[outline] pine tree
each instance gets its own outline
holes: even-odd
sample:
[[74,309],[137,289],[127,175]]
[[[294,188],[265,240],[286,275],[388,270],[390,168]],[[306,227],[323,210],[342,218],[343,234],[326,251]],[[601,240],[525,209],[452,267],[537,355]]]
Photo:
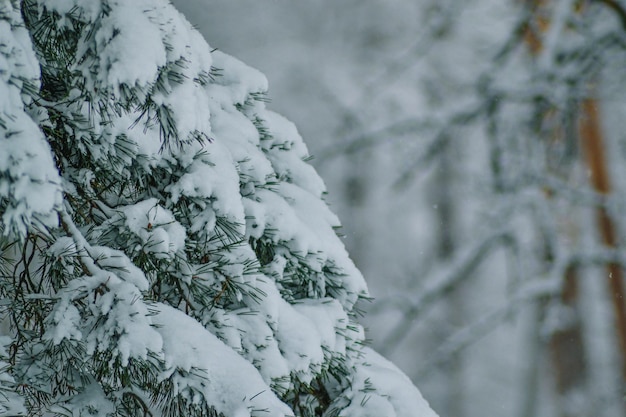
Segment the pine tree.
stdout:
[[266,108],[268,83],[263,75],[227,55],[212,49],[166,0],[0,0],[0,415],[61,416],[434,416],[406,376],[364,345],[363,330],[357,322],[357,301],[368,296],[366,286],[335,232],[340,223],[323,201],[324,183],[307,161],[308,152],[294,125]]

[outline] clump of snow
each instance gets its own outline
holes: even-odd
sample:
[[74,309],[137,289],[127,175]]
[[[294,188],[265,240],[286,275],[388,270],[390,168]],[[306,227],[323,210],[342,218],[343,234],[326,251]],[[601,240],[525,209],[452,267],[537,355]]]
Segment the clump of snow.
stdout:
[[[158,200],[154,198],[150,198],[139,202],[133,205],[122,206],[117,208],[123,219],[123,224],[134,234],[139,237],[142,243],[142,250],[148,253],[153,253],[159,258],[171,258],[179,251],[183,250],[185,245],[186,231],[184,227],[176,221],[175,217],[170,212],[159,205]],[[115,217],[111,221],[115,223]]]
[[209,89],[209,93],[215,98],[211,106],[211,121],[213,136],[217,142],[222,143],[227,147],[237,165],[240,175],[245,179],[258,185],[265,184],[267,180],[275,175],[273,167],[259,146],[260,140],[259,132],[251,120],[235,108],[230,100],[227,87],[212,85]]
[[152,24],[144,10],[150,8],[154,2],[139,0],[135,0],[124,7],[112,7],[110,12],[101,19],[101,28],[94,37],[99,54],[100,67],[98,75],[103,85],[114,85],[125,84],[131,86],[137,85],[143,86],[153,81],[160,67],[166,64],[166,51],[161,39],[161,34],[157,26]]
[[[110,351],[113,357],[118,357],[124,367],[131,358],[146,360],[150,354],[161,351],[162,340],[152,326],[147,305],[143,301],[141,290],[147,290],[148,284],[143,272],[133,264],[124,253],[107,247],[93,246],[89,244],[66,212],[62,212],[62,216],[66,230],[73,242],[71,246],[77,250],[65,256],[77,257],[87,275],[72,280],[55,295],[58,300],[46,320],[47,330],[43,338],[57,344],[66,339],[79,342],[83,341],[89,355],[99,352]],[[68,247],[68,239],[63,239],[58,247],[52,246],[50,253],[60,256],[59,247]],[[90,301],[80,311],[77,302],[82,300]]]
[[65,339],[78,341],[82,340],[81,323],[81,318],[80,313],[76,307],[71,302],[70,297],[65,297],[55,306],[53,311],[48,320],[49,327],[44,335],[44,340],[50,340],[55,344],[59,344]]
[[[143,303],[141,294],[135,286],[121,280],[113,274],[103,274],[99,276],[85,277],[72,281],[63,294],[64,298],[73,298],[80,294],[85,294],[96,299],[89,307],[91,315],[84,319],[81,325],[88,353],[111,351],[114,357],[119,357],[122,365],[126,366],[130,358],[146,360],[151,352],[161,352],[161,339],[152,326],[147,306]],[[57,326],[68,326],[67,317],[63,316],[65,320],[57,323]],[[57,339],[60,332],[54,332]]]
[[221,75],[215,79],[216,84],[228,87],[229,99],[231,103],[238,104],[243,104],[249,99],[251,94],[258,93],[265,93],[268,89],[268,81],[264,74],[257,70],[252,68],[233,57],[221,52],[217,50],[212,52],[213,61],[213,65],[218,68],[222,69]]
[[24,416],[28,415],[27,411],[24,405],[24,399],[15,391],[15,380],[9,373],[5,371],[8,365],[8,353],[5,347],[11,343],[11,338],[4,336],[0,338],[0,415],[13,416]]
[[262,144],[274,169],[279,177],[285,178],[290,182],[302,188],[317,197],[321,197],[326,190],[326,187],[323,181],[312,166],[304,161],[309,156],[307,148],[303,141],[294,124],[280,115],[271,111],[267,111],[263,113],[263,118],[268,128],[272,133],[271,137]]
[[309,319],[313,323],[320,339],[318,343],[328,351],[341,355],[346,355],[346,344],[347,327],[350,321],[348,316],[338,301],[330,298],[315,300],[300,300],[292,307],[297,311]]
[[182,196],[206,200],[212,200],[211,208],[219,215],[243,223],[243,207],[239,193],[239,177],[232,156],[224,146],[218,143],[213,143],[185,168],[185,173],[178,179],[165,187],[165,191],[169,193],[172,202],[176,203]]
[[211,319],[222,325],[214,330],[227,344],[255,364],[266,383],[278,382],[285,390],[293,387],[288,384],[281,383],[293,373],[297,375],[300,381],[310,383],[321,370],[325,360],[324,349],[335,354],[344,355],[346,342],[335,332],[347,323],[347,316],[339,304],[328,300],[320,303],[314,302],[291,305],[282,298],[274,282],[266,278],[259,278],[256,282],[257,286],[265,295],[253,311],[249,308],[215,314]]
[[409,378],[405,375],[393,364],[369,348],[363,348],[363,359],[356,365],[350,387],[343,393],[338,402],[348,402],[347,407],[343,408],[341,416],[366,417],[412,417],[416,416],[423,417],[437,417],[419,391],[414,387]]
[[[82,392],[81,392],[70,400],[75,415],[94,417],[107,417],[115,414],[115,406],[110,399],[107,398],[106,395],[100,386],[96,383],[92,383],[83,388]],[[63,411],[63,409],[58,411]]]
[[339,225],[339,221],[323,201],[301,188],[283,181],[271,191],[262,189],[256,191],[256,203],[245,200],[245,206],[248,211],[249,236],[259,236],[263,231],[272,230],[266,236],[275,243],[284,242],[291,252],[299,255],[311,270],[321,272],[327,266],[332,265],[343,272],[341,292],[338,296],[347,309],[351,309],[358,297],[368,292],[363,278],[350,259],[343,244],[335,233],[333,227]]
[[54,227],[58,224],[55,212],[61,201],[61,191],[59,175],[51,155],[51,150],[38,126],[25,111],[24,100],[28,100],[21,89],[27,83],[37,87],[39,83],[39,68],[30,45],[29,34],[24,28],[19,9],[13,7],[11,2],[4,0],[0,2],[0,98],[0,178],[0,198],[1,220],[0,227],[4,234],[13,234],[23,237],[32,224],[39,222],[46,226]]
[[[248,417],[259,414],[259,410],[267,410],[266,414],[278,417],[294,415],[289,407],[280,401],[263,380],[255,368],[196,321],[180,311],[162,304],[157,304],[153,307],[157,313],[153,316],[153,321],[163,340],[163,349],[166,368],[161,377],[173,379],[178,395],[188,395],[192,401],[195,392],[199,392],[207,403],[215,407],[217,411],[229,416]],[[185,377],[180,376],[181,371],[193,374]]]
[[78,11],[82,13],[85,20],[90,21],[94,20],[102,10],[102,0],[44,0],[40,2],[41,6],[56,12],[61,16],[63,16],[73,11]]
[[97,263],[98,267],[106,271],[113,271],[120,279],[133,285],[140,291],[147,291],[149,284],[142,270],[137,267],[123,252],[106,247],[100,246],[90,246],[89,250],[89,254]]

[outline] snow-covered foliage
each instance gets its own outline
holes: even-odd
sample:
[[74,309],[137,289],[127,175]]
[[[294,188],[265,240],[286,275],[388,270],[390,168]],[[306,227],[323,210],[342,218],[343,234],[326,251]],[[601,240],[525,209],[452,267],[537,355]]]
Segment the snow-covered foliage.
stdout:
[[[209,11],[204,0],[172,0],[216,47],[231,51],[262,69],[272,82],[273,107],[296,122],[315,158],[313,163],[327,180],[332,206],[346,224],[348,249],[367,279],[375,300],[365,320],[376,348],[394,360],[419,385],[441,416],[513,415],[543,417],[558,415],[624,416],[624,355],[626,343],[618,344],[618,334],[625,334],[615,312],[626,298],[606,285],[607,278],[622,281],[621,274],[606,270],[606,262],[624,267],[625,148],[624,122],[625,2],[554,0],[413,0],[217,1]],[[600,193],[594,184],[598,170],[589,166],[587,154],[589,124],[600,127],[598,147],[606,156],[598,158],[608,171],[611,189]],[[613,225],[598,227],[596,215],[606,210],[602,223]],[[236,34],[224,29],[237,26]]]
[[3,0],[0,4],[0,98],[0,157],[0,229],[6,234],[16,234],[24,236],[28,228],[55,224],[54,210],[60,203],[60,181],[50,150],[35,120],[29,115],[25,105],[30,103],[39,86],[39,67],[30,45],[29,34],[21,24],[21,17],[18,9],[14,8],[8,0]]
[[293,124],[265,108],[267,81],[261,73],[210,47],[167,0],[21,0],[0,0],[0,214],[2,218],[0,249],[0,308],[3,340],[0,349],[0,414],[5,415],[127,416],[336,416],[427,417],[435,415],[407,378],[394,367],[363,346],[363,330],[357,322],[355,304],[367,295],[366,285],[335,232],[340,222],[323,201],[324,183],[306,160],[309,153]]

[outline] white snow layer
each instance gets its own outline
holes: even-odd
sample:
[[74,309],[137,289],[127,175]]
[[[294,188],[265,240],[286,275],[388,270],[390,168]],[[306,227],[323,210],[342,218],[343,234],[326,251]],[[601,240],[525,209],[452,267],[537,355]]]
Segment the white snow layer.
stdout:
[[23,399],[16,393],[11,390],[11,388],[15,382],[13,378],[9,373],[4,371],[8,365],[7,361],[9,357],[6,347],[11,343],[11,338],[7,337],[0,337],[0,415],[5,416],[26,416],[27,414]]
[[409,378],[405,375],[393,364],[369,348],[364,348],[362,361],[357,365],[350,388],[343,394],[350,403],[340,415],[344,416],[373,417],[437,417],[419,391],[412,384]]
[[2,209],[0,227],[5,235],[12,234],[23,237],[33,223],[39,222],[46,226],[54,227],[58,224],[54,209],[60,205],[61,199],[59,175],[52,158],[50,148],[38,126],[25,111],[24,100],[31,100],[24,93],[23,89],[27,83],[37,88],[39,84],[39,66],[30,44],[29,34],[22,25],[19,9],[14,9],[9,0],[0,0],[0,209]]
[[[166,369],[161,377],[173,379],[176,391],[195,402],[199,393],[207,403],[215,407],[217,411],[229,416],[246,417],[253,415],[265,415],[275,417],[294,415],[289,407],[278,399],[251,364],[232,350],[195,320],[180,311],[162,304],[154,306],[157,313],[152,319],[163,340],[163,347]],[[185,373],[193,373],[199,376],[182,376],[181,371]]]
[[151,198],[132,205],[118,207],[124,223],[129,230],[139,237],[143,245],[143,250],[148,253],[154,253],[157,258],[169,258],[175,256],[176,253],[184,249],[186,235],[186,231],[182,225],[176,221],[175,217],[166,209],[160,206],[156,198]]

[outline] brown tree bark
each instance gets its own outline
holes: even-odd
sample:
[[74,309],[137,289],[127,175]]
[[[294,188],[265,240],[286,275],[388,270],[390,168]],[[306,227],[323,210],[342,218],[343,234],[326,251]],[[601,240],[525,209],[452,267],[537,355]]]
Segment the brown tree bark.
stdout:
[[[605,151],[598,102],[593,99],[586,99],[581,104],[581,116],[579,122],[581,140],[590,174],[590,180],[595,191],[606,196],[610,195],[612,191]],[[616,334],[619,342],[619,350],[621,358],[621,370],[623,381],[626,381],[626,304],[623,271],[621,266],[616,263],[610,263],[606,265],[608,285],[614,313]],[[618,244],[615,225],[606,207],[598,205],[596,212],[599,231],[605,245],[611,248],[617,248]]]
[[[577,271],[574,266],[570,266],[565,272],[562,283],[559,310],[564,312],[566,317],[564,322],[559,323],[559,327],[553,330],[549,343],[550,356],[553,367],[554,381],[557,396],[559,413],[563,417],[587,417],[587,410],[571,406],[571,399],[585,390],[587,375],[586,357],[582,323],[578,307],[579,300]],[[543,39],[550,26],[549,14],[550,0],[531,0],[532,16],[527,25],[524,34],[524,40],[528,49],[532,56],[538,56],[543,50]],[[555,141],[564,141],[574,139],[565,137],[563,127],[557,124],[547,132],[546,140]],[[546,120],[555,117],[555,110],[546,110],[542,116]],[[545,198],[551,198],[551,194],[547,193]]]
[[584,391],[587,378],[587,367],[580,313],[577,306],[579,297],[578,288],[578,276],[574,267],[570,267],[565,273],[561,296],[561,308],[565,310],[566,319],[562,326],[552,332],[550,343],[550,351],[554,368],[554,378],[556,391],[559,395],[559,408],[562,417],[578,417],[587,416],[588,409],[572,406],[570,398]]

